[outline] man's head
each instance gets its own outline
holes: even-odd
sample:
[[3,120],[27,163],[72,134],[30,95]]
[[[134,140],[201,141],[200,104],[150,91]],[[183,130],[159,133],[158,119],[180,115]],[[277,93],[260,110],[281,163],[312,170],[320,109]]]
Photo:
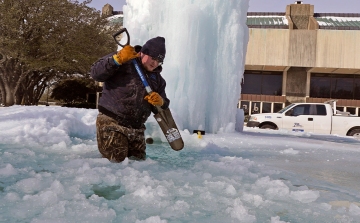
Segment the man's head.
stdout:
[[141,59],[142,63],[146,70],[151,71],[152,71],[157,67],[163,63],[165,56],[166,52],[165,43],[165,38],[161,37],[157,37],[149,40],[145,43],[141,50]]

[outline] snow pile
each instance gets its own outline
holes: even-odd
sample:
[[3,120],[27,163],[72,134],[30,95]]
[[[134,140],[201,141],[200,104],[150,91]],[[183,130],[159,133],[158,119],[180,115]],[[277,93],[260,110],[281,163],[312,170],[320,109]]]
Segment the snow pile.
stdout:
[[[93,127],[96,120],[97,111],[95,110],[78,109],[74,108],[50,107],[31,107],[13,106],[9,108],[2,108],[4,113],[0,117],[1,126],[0,129],[0,141],[3,143],[16,143],[20,144],[24,143],[31,146],[42,145],[63,148],[73,143],[78,137],[92,139],[95,137],[96,131]],[[22,114],[21,118],[18,114]]]

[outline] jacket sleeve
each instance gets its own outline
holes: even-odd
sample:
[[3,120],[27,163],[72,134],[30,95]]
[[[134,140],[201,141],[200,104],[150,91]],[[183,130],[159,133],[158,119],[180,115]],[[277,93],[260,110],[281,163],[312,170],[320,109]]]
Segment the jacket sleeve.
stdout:
[[103,57],[94,63],[91,67],[91,73],[90,73],[92,78],[97,81],[102,82],[106,81],[109,78],[114,75],[114,74],[120,66],[119,66],[116,64],[115,63],[112,56],[117,52],[114,52]]
[[169,107],[170,101],[167,97],[166,92],[165,94],[166,82],[160,75],[160,84],[159,91],[158,93],[160,94],[164,101],[164,104],[160,107],[163,109],[165,109]]
[[[157,87],[152,89],[159,94],[163,99],[164,100],[164,104],[160,107],[163,109],[167,109],[169,107],[170,101],[167,97],[166,93],[165,92],[166,85],[166,81],[164,80],[160,74],[159,73],[157,80],[158,81],[156,86]],[[151,106],[153,107],[151,109],[154,114],[157,114],[158,112],[155,106]],[[155,87],[154,85],[153,87]]]

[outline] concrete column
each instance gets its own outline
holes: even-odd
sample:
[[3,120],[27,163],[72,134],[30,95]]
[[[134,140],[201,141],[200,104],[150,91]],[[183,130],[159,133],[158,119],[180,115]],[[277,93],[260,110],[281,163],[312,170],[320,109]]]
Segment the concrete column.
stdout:
[[302,4],[302,2],[299,3],[291,4],[287,6],[286,11],[286,17],[290,17],[291,19],[291,25],[290,29],[305,29],[303,30],[311,29],[315,29],[316,27],[313,23],[314,21],[309,17],[313,17],[314,11],[314,6],[309,4]]
[[287,78],[287,72],[290,68],[291,67],[286,67],[283,72],[282,87],[282,96],[286,96],[286,92]]
[[310,96],[310,89],[311,75],[313,68],[311,68],[307,70],[307,74],[306,87],[306,98],[309,98]]
[[286,98],[290,103],[303,102],[307,101],[306,100],[306,96],[307,76],[307,69],[303,67],[291,67],[287,72],[287,81]]
[[307,72],[306,87],[306,93],[305,97],[308,98],[309,98],[310,94],[310,85],[311,73],[309,72]]
[[102,15],[106,16],[107,17],[114,15],[113,14],[113,7],[109,4],[107,4],[103,6],[102,11]]

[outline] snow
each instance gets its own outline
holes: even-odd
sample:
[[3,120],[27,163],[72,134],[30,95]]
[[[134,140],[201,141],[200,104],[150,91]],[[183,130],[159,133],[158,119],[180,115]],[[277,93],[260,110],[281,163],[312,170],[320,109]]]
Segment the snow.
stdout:
[[212,222],[360,222],[360,188],[358,181],[360,174],[360,141],[350,137],[258,129],[245,127],[243,132],[231,132],[205,135],[201,138],[185,129],[180,131],[186,144],[182,151],[173,151],[161,136],[161,133],[153,117],[148,119],[146,137],[154,136],[155,143],[147,146],[147,159],[143,161],[126,160],[121,163],[112,163],[102,157],[97,149],[95,122],[98,110],[39,106],[13,106],[0,109],[0,213],[0,222]]

